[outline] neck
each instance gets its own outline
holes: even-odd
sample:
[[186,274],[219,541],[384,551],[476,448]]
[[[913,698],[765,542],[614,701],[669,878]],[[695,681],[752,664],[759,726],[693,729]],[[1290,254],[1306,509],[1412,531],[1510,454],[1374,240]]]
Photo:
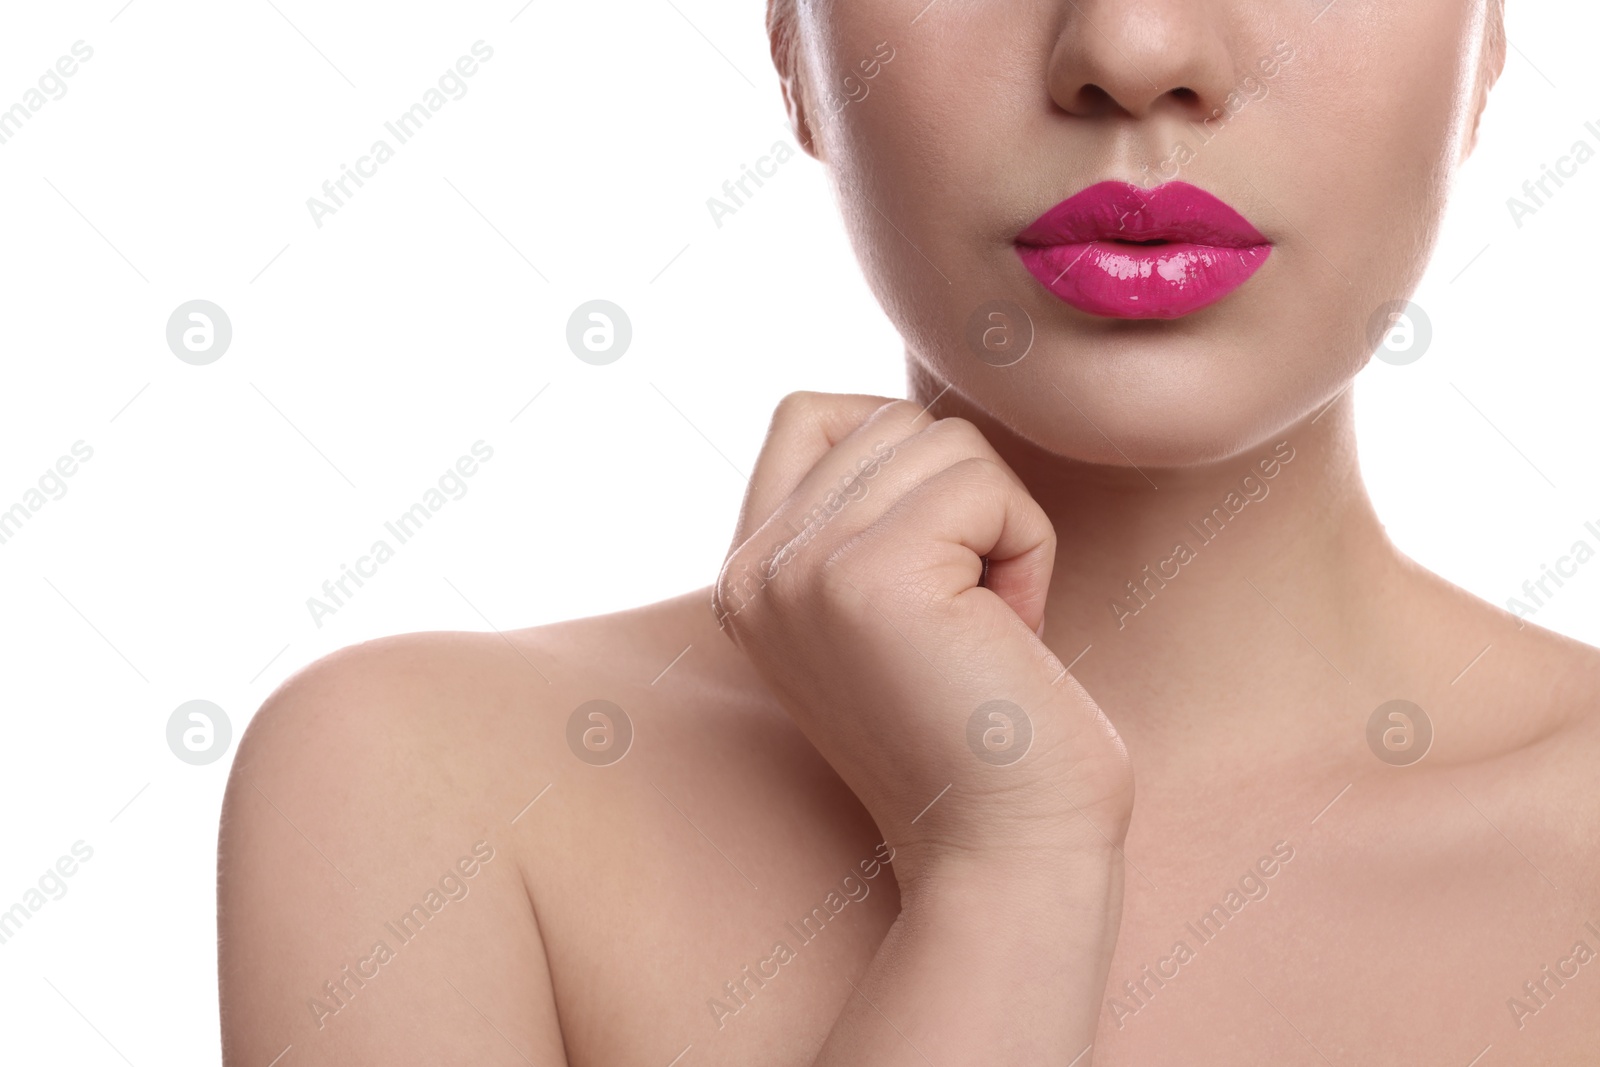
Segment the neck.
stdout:
[[1192,736],[1195,723],[1206,723],[1219,745],[1239,731],[1280,729],[1284,713],[1317,713],[1328,725],[1385,700],[1383,667],[1367,660],[1384,620],[1376,605],[1394,593],[1400,559],[1385,535],[1360,480],[1349,390],[1329,406],[1226,460],[1179,468],[1110,467],[1080,463],[1044,452],[922,373],[912,360],[911,396],[938,417],[960,416],[974,422],[1017,473],[1052,521],[1059,542],[1046,612],[1045,641],[1127,736]]

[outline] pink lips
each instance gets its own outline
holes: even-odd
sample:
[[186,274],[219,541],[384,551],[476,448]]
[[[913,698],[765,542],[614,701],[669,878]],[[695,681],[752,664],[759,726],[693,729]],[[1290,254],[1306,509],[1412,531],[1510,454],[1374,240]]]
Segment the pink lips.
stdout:
[[1177,318],[1214,303],[1241,286],[1267,259],[1272,246],[1245,218],[1218,198],[1186,182],[1172,181],[1147,190],[1127,182],[1103,181],[1087,188],[1049,209],[1014,239],[1017,253],[1028,270],[1058,298],[1086,313],[1117,318]]

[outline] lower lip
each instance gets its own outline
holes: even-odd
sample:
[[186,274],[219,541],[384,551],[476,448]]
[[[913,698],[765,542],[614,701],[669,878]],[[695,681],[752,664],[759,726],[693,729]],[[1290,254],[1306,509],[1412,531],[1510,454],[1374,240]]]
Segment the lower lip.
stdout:
[[1224,298],[1247,281],[1270,255],[1270,244],[1234,247],[1178,242],[1144,246],[1107,240],[1043,246],[1017,245],[1016,251],[1029,272],[1062,301],[1086,313],[1107,317],[1173,319],[1187,315]]

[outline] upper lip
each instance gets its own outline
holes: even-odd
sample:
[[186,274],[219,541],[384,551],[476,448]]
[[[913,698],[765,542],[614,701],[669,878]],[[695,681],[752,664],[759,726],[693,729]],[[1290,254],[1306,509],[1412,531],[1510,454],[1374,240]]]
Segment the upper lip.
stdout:
[[1233,208],[1215,196],[1189,183],[1174,180],[1147,190],[1128,182],[1102,181],[1084,189],[1047,210],[1015,238],[1016,244],[1040,246],[1106,241],[1134,243],[1177,242],[1228,248],[1249,248],[1269,243],[1265,237]]

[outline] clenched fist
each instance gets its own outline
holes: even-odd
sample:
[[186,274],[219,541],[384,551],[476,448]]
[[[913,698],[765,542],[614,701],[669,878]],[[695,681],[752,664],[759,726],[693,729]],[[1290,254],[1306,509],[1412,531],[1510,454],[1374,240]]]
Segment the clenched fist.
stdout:
[[925,879],[996,877],[1011,871],[1068,873],[1105,860],[1120,846],[1132,808],[1133,780],[1124,747],[1107,719],[1040,638],[1057,540],[1047,517],[1019,479],[970,421],[934,418],[909,400],[796,392],[780,403],[755,469],[732,547],[717,582],[714,608],[721,624],[757,669],[805,735],[862,802],[897,851],[896,868],[904,893]]

